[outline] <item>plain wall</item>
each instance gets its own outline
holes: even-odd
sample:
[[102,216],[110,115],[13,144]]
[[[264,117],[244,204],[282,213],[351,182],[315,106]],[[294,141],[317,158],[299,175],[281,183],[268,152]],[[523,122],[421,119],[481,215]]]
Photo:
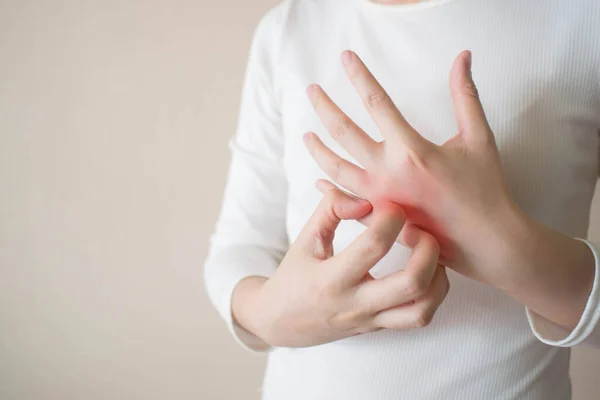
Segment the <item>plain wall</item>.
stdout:
[[[52,1],[0,0],[0,399],[26,399],[257,399],[265,357],[251,354],[235,344],[204,294],[201,267],[220,204],[229,157],[226,143],[236,126],[242,80],[251,35],[259,17],[277,1],[127,0],[56,0]],[[600,389],[600,352],[580,348],[575,351],[573,374],[576,400],[591,400]],[[600,204],[596,204],[592,238],[600,239]]]

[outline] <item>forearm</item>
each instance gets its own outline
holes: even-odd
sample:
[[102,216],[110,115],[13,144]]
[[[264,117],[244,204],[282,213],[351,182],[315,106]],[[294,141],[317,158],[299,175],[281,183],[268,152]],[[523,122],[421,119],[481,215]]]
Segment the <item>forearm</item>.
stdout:
[[504,255],[499,258],[506,265],[518,265],[519,274],[515,274],[502,289],[512,297],[539,315],[571,331],[580,319],[592,289],[595,263],[593,254],[585,243],[555,231],[526,217],[522,212],[518,211],[508,220],[507,224],[512,224],[512,233],[503,239]]

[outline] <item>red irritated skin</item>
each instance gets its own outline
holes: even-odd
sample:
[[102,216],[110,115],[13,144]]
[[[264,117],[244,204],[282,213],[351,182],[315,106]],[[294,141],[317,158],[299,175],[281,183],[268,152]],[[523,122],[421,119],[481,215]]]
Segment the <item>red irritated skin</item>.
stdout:
[[[367,173],[361,183],[365,189],[363,193],[370,193],[365,197],[372,206],[373,209],[357,220],[368,226],[375,215],[381,213],[388,214],[400,206],[404,214],[404,224],[400,233],[396,241],[408,247],[412,248],[417,244],[420,231],[426,231],[434,237],[440,246],[440,250],[439,259],[441,264],[446,264],[456,259],[451,241],[442,227],[442,225],[436,222],[424,212],[416,206],[410,205],[410,197],[404,196],[400,193],[391,198],[376,180],[371,178]],[[337,189],[335,185],[326,180],[321,179],[316,182],[316,187],[324,194],[333,189]],[[388,192],[394,195],[393,191],[388,190]],[[361,197],[352,196],[357,199]]]
[[381,182],[380,177],[370,174],[367,172],[364,177],[364,184],[368,194],[367,198],[373,204],[374,210],[382,208],[389,207],[390,202],[400,205],[403,209],[406,215],[406,221],[400,236],[400,241],[409,247],[413,247],[415,243],[416,239],[414,227],[427,232],[434,236],[440,246],[440,263],[444,265],[451,264],[456,261],[456,252],[455,247],[450,238],[447,231],[441,223],[437,221],[418,206],[419,202],[416,196],[424,197],[435,198],[434,193],[428,193],[426,188],[422,188],[420,193],[405,191]]
[[[323,144],[316,134],[309,132],[304,136],[306,146],[317,163],[334,181],[360,197],[376,203],[383,198],[404,207],[407,218],[407,227],[416,226],[436,237],[442,249],[442,263],[469,277],[483,282],[503,286],[513,279],[504,268],[504,261],[492,266],[486,262],[489,257],[499,259],[493,252],[504,250],[497,246],[493,249],[485,249],[485,243],[507,230],[514,230],[513,223],[521,215],[509,195],[508,187],[502,172],[498,149],[480,103],[471,96],[454,97],[456,110],[460,132],[441,146],[437,146],[420,135],[406,120],[357,55],[349,51],[342,58],[346,72],[384,138],[383,142],[376,142],[337,107],[320,86],[313,84],[307,88],[308,96],[317,114],[334,139],[359,163],[361,167],[343,159]],[[468,86],[468,52],[463,52],[456,60],[451,74],[452,92],[458,94],[458,87]],[[502,229],[496,229],[499,224],[503,225]]]
[[503,171],[494,135],[489,125],[470,72],[472,53],[463,50],[455,60],[450,71],[450,89],[458,126],[458,133],[440,146],[427,140],[409,124],[387,93],[355,53],[346,50],[341,54],[344,70],[384,139],[381,143],[374,140],[346,115],[317,84],[307,86],[307,94],[316,113],[335,141],[357,161],[358,165],[342,158],[322,143],[316,134],[309,132],[303,138],[312,157],[331,179],[341,186],[372,203],[374,214],[387,200],[403,207],[407,217],[400,241],[410,237],[410,227],[417,227],[435,236],[441,247],[441,263],[468,277],[498,288],[552,321],[567,327],[574,326],[581,315],[593,283],[594,259],[589,248],[583,243],[537,223],[528,217],[512,199]]
[[[360,184],[362,188],[359,192],[373,205],[373,212],[359,220],[367,226],[373,214],[385,211],[391,207],[400,206],[404,211],[406,220],[398,239],[399,242],[411,248],[417,243],[419,231],[425,231],[429,233],[436,239],[440,246],[439,260],[442,265],[454,265],[457,260],[456,246],[450,238],[448,230],[444,229],[444,225],[417,206],[419,198],[429,198],[441,208],[441,201],[435,201],[435,194],[427,192],[427,188],[421,188],[419,193],[410,190],[404,191],[389,184],[383,183],[380,178],[367,172],[361,179]],[[325,180],[319,180],[316,187],[324,193],[336,186]],[[307,146],[313,139],[309,133],[306,138]]]

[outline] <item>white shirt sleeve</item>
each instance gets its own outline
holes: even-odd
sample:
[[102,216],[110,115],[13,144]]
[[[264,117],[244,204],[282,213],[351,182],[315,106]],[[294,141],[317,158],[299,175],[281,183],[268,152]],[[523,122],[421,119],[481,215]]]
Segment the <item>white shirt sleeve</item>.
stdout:
[[273,90],[273,72],[275,48],[277,44],[280,5],[270,10],[262,17],[254,31],[246,67],[236,132],[229,142],[231,157],[222,206],[215,230],[211,237],[208,255],[204,267],[205,284],[209,297],[237,341],[245,348],[252,351],[265,351],[270,349],[265,343],[236,324],[231,315],[231,296],[236,285],[243,279],[250,276],[270,277],[287,251],[288,243],[285,220],[286,210],[287,182],[282,165],[283,137],[280,112]]
[[581,344],[600,348],[600,246],[587,240],[582,239],[578,239],[586,244],[592,250],[595,261],[595,271],[593,284],[591,292],[579,322],[575,328],[571,331],[560,326],[543,317],[526,307],[526,312],[529,323],[534,334],[541,341],[549,345],[563,347],[572,347]]

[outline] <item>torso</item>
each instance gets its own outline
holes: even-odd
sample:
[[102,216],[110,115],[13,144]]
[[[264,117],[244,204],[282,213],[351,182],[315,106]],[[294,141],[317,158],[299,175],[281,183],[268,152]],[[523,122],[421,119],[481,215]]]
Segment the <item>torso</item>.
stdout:
[[[515,201],[534,219],[572,236],[586,237],[590,205],[597,177],[600,113],[600,4],[592,0],[570,2],[525,0],[431,0],[416,4],[387,6],[364,0],[297,1],[279,6],[286,17],[277,68],[275,72],[277,93],[281,106],[285,139],[284,167],[288,182],[287,232],[292,242],[322,197],[313,185],[316,179],[325,177],[304,149],[301,137],[305,131],[314,131],[334,150],[351,159],[329,136],[309,104],[304,89],[311,82],[319,83],[338,105],[374,138],[381,138],[342,69],[338,55],[346,48],[359,54],[412,125],[429,140],[440,144],[455,134],[457,129],[448,84],[450,67],[455,56],[465,48],[473,52],[473,76],[500,150],[503,164]],[[264,389],[264,399],[515,399],[569,399],[569,349],[545,346],[533,336],[522,306],[496,290],[450,272],[451,291],[429,327],[412,331],[381,331],[307,349],[277,349],[270,354]],[[398,244],[373,270],[374,275],[383,275],[402,267],[409,253]],[[356,222],[342,222],[333,245],[338,252],[365,229]]]

